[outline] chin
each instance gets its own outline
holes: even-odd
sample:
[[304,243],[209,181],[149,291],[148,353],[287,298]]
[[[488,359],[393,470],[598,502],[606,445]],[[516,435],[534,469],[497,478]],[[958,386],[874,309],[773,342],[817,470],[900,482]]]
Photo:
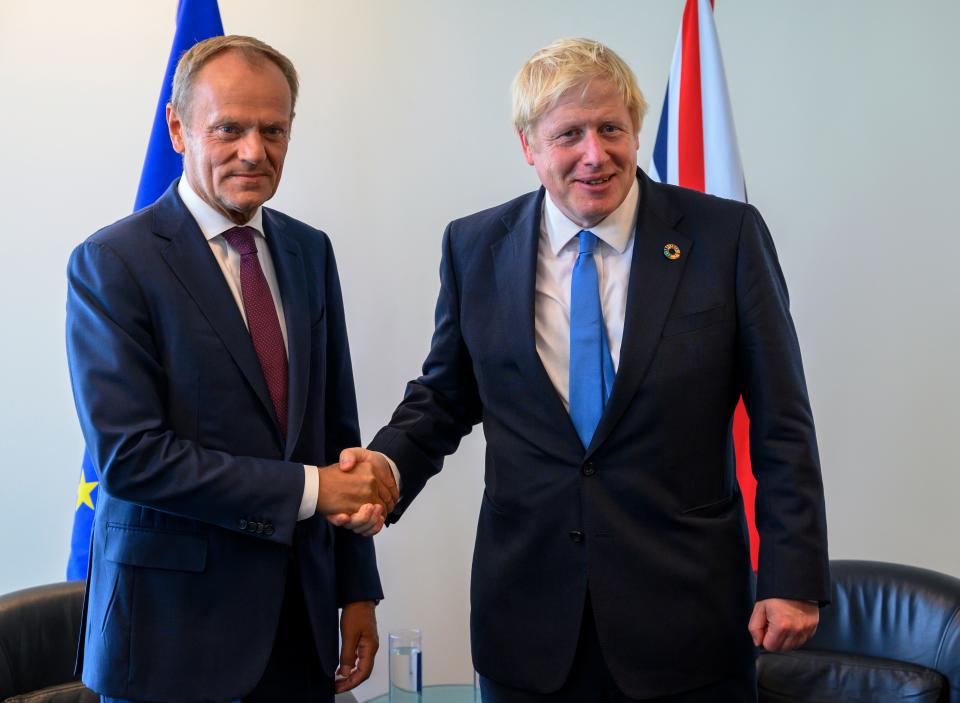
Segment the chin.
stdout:
[[264,203],[270,197],[265,194],[257,194],[254,198],[252,193],[245,193],[243,197],[234,198],[229,201],[231,208],[240,211],[252,211]]
[[589,226],[593,226],[597,224],[607,217],[612,212],[617,208],[595,208],[593,209],[584,209],[579,211],[578,218],[581,222],[589,222]]

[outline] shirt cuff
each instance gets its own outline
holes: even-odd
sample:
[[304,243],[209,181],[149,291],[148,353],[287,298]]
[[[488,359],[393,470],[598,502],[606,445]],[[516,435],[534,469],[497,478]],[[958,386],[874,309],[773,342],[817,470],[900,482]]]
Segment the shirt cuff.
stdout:
[[319,488],[319,481],[318,466],[304,465],[305,478],[303,494],[298,514],[297,520],[300,521],[310,518],[316,513]]
[[400,474],[397,466],[392,459],[381,452],[374,452],[381,456],[389,465],[393,474],[397,487],[398,491],[402,490]]

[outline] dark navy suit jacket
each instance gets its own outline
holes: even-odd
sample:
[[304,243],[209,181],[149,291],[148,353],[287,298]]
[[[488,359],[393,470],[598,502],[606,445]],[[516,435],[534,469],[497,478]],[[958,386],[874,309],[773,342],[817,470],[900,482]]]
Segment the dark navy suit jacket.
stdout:
[[[742,393],[751,418],[752,462],[760,483],[756,505],[761,544],[757,597],[827,600],[829,589],[824,502],[814,428],[785,285],[770,235],[754,207],[650,181],[638,170],[641,192],[619,367],[611,397],[590,446],[585,450],[535,351],[534,290],[543,190],[451,223],[444,236],[435,334],[421,377],[408,385],[405,398],[370,446],[395,459],[402,477],[402,499],[390,519],[397,519],[474,424],[482,422],[487,444],[485,485],[476,538],[471,589],[473,656],[478,672],[505,685],[544,692],[560,688],[572,663],[588,589],[606,662],[623,692],[640,699],[691,688],[746,670],[754,653],[746,626],[752,609],[751,572],[741,495],[736,482],[731,427],[733,411]],[[673,261],[664,256],[665,244],[679,245],[681,256]]]
[[335,463],[341,450],[359,442],[355,395],[339,281],[331,245],[325,234],[275,211],[264,209],[266,239],[276,270],[286,318],[289,362],[288,436],[282,437],[256,353],[240,312],[205,238],[178,196],[175,183],[156,203],[96,233],[74,251],[68,266],[67,349],[74,395],[84,436],[100,478],[100,494],[94,522],[81,653],[84,683],[110,697],[157,701],[222,701],[240,698],[254,687],[265,668],[277,628],[291,548],[295,554],[323,669],[331,676],[338,662],[338,605],[382,597],[372,541],[333,527],[319,515],[300,523],[296,520],[304,483],[302,465]]

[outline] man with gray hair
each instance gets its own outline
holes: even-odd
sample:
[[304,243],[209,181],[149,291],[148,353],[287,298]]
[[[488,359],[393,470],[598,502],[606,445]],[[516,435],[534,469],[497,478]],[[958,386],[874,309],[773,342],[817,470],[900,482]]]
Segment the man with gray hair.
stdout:
[[[251,37],[226,36],[197,43],[178,63],[167,118],[172,145],[183,156],[184,174],[154,204],[95,233],[74,251],[68,268],[67,343],[71,379],[82,430],[102,488],[94,523],[80,657],[84,682],[108,701],[333,701],[334,692],[351,688],[369,676],[378,644],[374,606],[382,596],[371,535],[396,499],[395,488],[365,466],[346,473],[336,466],[340,451],[359,442],[357,411],[340,287],[331,243],[324,233],[263,205],[277,190],[288,145],[299,83],[291,61],[271,47]],[[353,531],[333,526],[326,516],[349,512]]]
[[[367,449],[349,450],[340,467],[372,465],[384,474],[390,460],[400,475],[400,499],[387,521],[397,520],[465,434],[482,421],[487,445],[485,483],[473,558],[471,626],[474,663],[480,675],[484,703],[572,703],[651,700],[667,703],[726,703],[756,700],[754,645],[779,652],[799,646],[812,634],[829,591],[824,503],[814,429],[784,282],[769,233],[754,207],[652,182],[636,165],[636,152],[645,103],[631,70],[614,52],[593,40],[560,40],[533,55],[514,81],[514,118],[523,154],[543,184],[538,191],[451,223],[444,234],[435,332],[421,377],[409,384],[403,401]],[[754,599],[741,496],[735,478],[730,419],[742,393],[752,420],[751,451],[759,486],[757,509],[762,551]],[[344,514],[333,519],[348,526],[355,522]]]

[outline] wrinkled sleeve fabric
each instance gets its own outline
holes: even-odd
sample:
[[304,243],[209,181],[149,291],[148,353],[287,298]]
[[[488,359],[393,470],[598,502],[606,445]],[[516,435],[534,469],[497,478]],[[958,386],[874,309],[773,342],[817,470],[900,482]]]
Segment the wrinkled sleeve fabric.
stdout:
[[757,480],[756,519],[760,540],[757,588],[757,599],[772,597],[829,602],[830,592],[825,506],[818,449],[796,331],[789,310],[788,292],[770,233],[756,208],[745,206],[738,241],[736,280],[738,323],[738,362],[742,378],[742,394],[750,420],[751,465]]
[[[327,336],[325,389],[326,444],[324,461],[328,464],[337,463],[342,449],[361,445],[354,383],[342,295],[336,263],[332,247],[327,239],[325,282],[325,295],[328,332]],[[335,549],[338,608],[351,602],[383,599],[383,594],[378,573],[373,540],[337,526],[335,530]]]
[[422,375],[407,385],[404,398],[393,414],[388,425],[381,429],[370,444],[371,449],[382,453],[396,463],[402,480],[402,496],[387,520],[395,523],[423,488],[427,480],[441,470],[445,457],[455,452],[461,440],[482,419],[482,407],[470,355],[462,335],[460,316],[461,306],[454,245],[454,223],[444,232],[440,270],[440,290],[435,310],[435,327],[430,350],[422,368]]

